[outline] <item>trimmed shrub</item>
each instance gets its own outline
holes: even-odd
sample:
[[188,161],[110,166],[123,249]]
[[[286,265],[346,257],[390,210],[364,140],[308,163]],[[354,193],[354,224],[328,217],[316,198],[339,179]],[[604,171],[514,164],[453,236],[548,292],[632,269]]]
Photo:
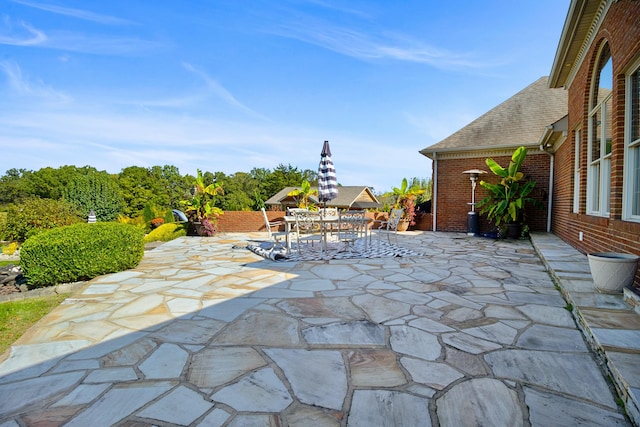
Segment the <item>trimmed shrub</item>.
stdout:
[[18,248],[18,243],[16,242],[12,242],[6,245],[2,245],[2,253],[5,255],[13,255],[16,251]]
[[157,241],[165,242],[173,240],[173,239],[187,235],[188,223],[177,223],[173,222],[164,224],[158,227],[145,236],[144,241],[146,243]]
[[103,274],[122,271],[137,266],[144,254],[143,231],[133,226],[113,222],[81,223],[46,231],[30,238],[21,246],[21,265],[29,287],[41,287],[61,283],[90,279]]
[[20,204],[13,205],[8,208],[5,229],[5,238],[8,240],[13,240],[21,242],[38,233],[45,230],[68,225],[82,221],[76,207],[64,200],[58,200],[34,198],[24,199]]

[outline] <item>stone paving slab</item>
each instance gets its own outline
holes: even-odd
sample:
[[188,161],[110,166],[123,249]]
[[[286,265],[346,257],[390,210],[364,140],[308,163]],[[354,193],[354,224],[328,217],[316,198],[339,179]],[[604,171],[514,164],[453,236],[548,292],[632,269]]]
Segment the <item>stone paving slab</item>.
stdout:
[[[628,380],[623,399],[635,420],[632,405],[640,388],[633,344],[637,322],[616,299],[581,291],[568,305],[545,270],[544,257],[556,256],[566,270],[581,257],[552,237],[540,234],[530,241],[498,241],[451,233],[408,232],[399,234],[397,244],[422,256],[277,263],[262,258],[242,248],[250,241],[265,237],[260,233],[221,234],[212,238],[180,238],[147,252],[136,269],[95,279],[19,338],[0,367],[0,426],[35,425],[103,426],[118,425],[265,426],[283,425],[346,426],[411,425],[467,426],[630,425],[599,362],[600,353],[593,351],[580,333],[591,330],[616,350],[606,362]],[[584,273],[582,265],[573,269],[572,276]]]

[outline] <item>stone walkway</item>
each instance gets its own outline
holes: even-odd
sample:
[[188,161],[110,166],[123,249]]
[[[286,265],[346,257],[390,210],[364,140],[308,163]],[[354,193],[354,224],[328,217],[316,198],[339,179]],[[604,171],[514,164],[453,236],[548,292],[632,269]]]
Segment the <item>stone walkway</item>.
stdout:
[[[277,263],[267,260],[239,247],[262,234],[228,234],[210,238],[181,238],[149,251],[136,269],[97,278],[33,327],[13,347],[0,366],[0,427],[29,425],[102,426],[178,425],[211,426],[468,426],[632,425],[616,403],[616,396],[599,363],[607,359],[631,388],[623,400],[635,402],[638,330],[636,313],[622,302],[622,297],[594,294],[584,268],[586,258],[551,235],[534,235],[534,248],[529,241],[496,241],[445,233],[411,232],[399,236],[401,245],[426,255],[419,257]],[[573,309],[591,343],[602,350],[599,354],[591,351],[568,308]],[[547,272],[544,263],[554,268],[553,275],[573,305],[569,307]]]

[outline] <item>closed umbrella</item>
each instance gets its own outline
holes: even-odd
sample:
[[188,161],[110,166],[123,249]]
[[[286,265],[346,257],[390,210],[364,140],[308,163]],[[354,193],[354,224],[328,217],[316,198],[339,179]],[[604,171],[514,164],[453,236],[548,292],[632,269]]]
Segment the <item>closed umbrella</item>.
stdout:
[[338,195],[338,188],[335,170],[331,157],[331,153],[328,141],[324,141],[323,148],[321,154],[321,160],[319,165],[318,178],[318,200],[326,205],[328,201],[335,199]]

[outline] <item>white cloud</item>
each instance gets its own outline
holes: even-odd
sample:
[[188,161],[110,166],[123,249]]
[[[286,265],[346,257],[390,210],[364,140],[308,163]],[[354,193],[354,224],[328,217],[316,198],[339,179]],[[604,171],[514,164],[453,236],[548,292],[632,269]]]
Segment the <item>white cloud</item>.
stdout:
[[73,17],[79,19],[103,24],[114,25],[132,24],[132,22],[128,20],[106,15],[99,14],[84,10],[59,6],[48,4],[32,2],[21,0],[11,0],[15,3],[61,15]]
[[189,63],[183,62],[183,65],[185,69],[200,77],[205,83],[208,89],[209,90],[226,103],[238,110],[260,119],[266,120],[266,117],[256,112],[239,101],[225,88],[215,80],[208,75],[208,74]]
[[51,101],[56,103],[63,102],[68,102],[70,98],[66,94],[59,92],[39,81],[30,80],[24,76],[20,67],[14,61],[0,61],[0,69],[6,76],[10,91],[21,97],[35,97],[41,100]]
[[14,24],[10,17],[4,15],[0,27],[0,44],[16,46],[31,46],[40,45],[48,39],[44,32],[35,28],[29,24],[21,21]]
[[421,63],[440,68],[485,68],[491,65],[487,62],[475,59],[469,54],[457,53],[437,48],[408,36],[396,33],[388,33],[375,36],[370,32],[359,31],[355,29],[338,26],[328,22],[306,17],[297,17],[298,19],[274,29],[267,31],[276,35],[299,40],[311,44],[348,56],[364,60],[387,59]]

